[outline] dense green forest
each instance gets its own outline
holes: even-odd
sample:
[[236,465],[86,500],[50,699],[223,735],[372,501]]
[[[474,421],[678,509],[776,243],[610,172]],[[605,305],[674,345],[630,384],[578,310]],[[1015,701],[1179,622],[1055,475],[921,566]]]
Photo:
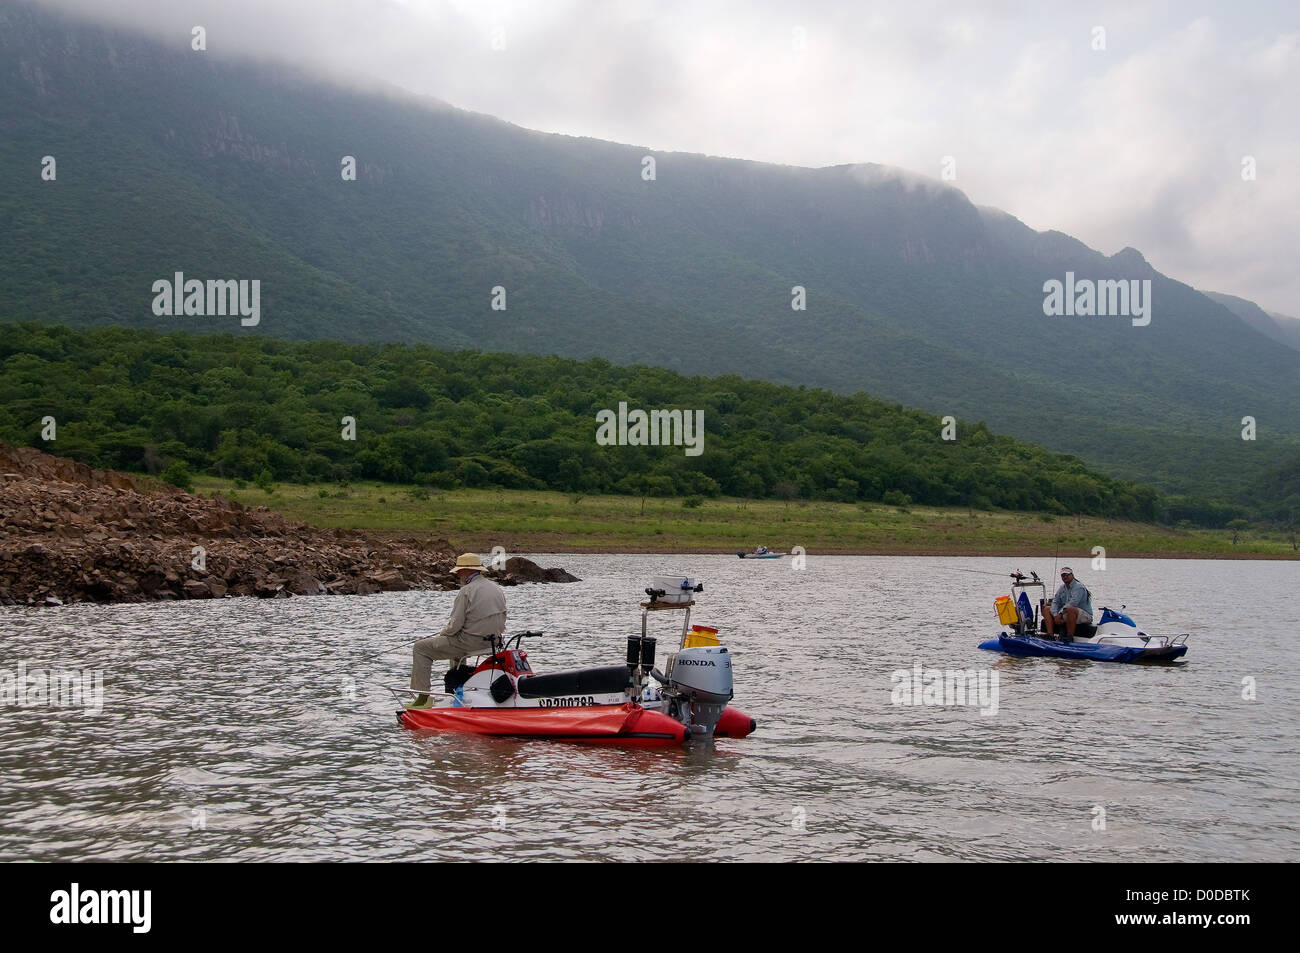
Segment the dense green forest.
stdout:
[[1300,521],[1300,456],[1286,464],[1268,472],[1251,491],[1250,497],[1255,503],[1255,514],[1279,524],[1293,526]]
[[[473,486],[670,495],[773,497],[1006,508],[1154,520],[1162,514],[1155,490],[1111,479],[1070,458],[991,433],[983,423],[959,422],[953,442],[941,439],[941,418],[862,396],[727,377],[688,377],[661,368],[413,346],[294,342],[249,335],[195,336],[115,328],[83,331],[24,322],[0,326],[0,437],[103,467],[151,472],[180,483],[197,471],[266,482],[369,478],[442,487]],[[688,456],[680,446],[601,446],[596,442],[597,414],[624,401],[632,408],[703,410],[706,436],[700,456]],[[355,419],[355,440],[343,440],[344,416]],[[46,417],[54,418],[55,440],[41,439]]]

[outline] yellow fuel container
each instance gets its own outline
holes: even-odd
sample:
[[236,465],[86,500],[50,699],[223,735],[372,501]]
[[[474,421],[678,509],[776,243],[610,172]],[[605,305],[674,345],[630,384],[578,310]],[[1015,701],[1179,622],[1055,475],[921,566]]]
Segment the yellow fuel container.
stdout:
[[995,605],[1000,622],[1007,625],[1015,625],[1018,621],[1018,613],[1014,602],[1011,596],[1010,595],[999,597],[995,600]]
[[685,648],[709,646],[720,646],[716,628],[702,625],[692,625],[684,644]]

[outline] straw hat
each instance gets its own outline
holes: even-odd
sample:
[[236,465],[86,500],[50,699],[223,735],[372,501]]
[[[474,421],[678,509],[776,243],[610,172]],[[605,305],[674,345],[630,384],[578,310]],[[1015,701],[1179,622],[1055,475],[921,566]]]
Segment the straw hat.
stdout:
[[480,556],[474,553],[466,553],[458,556],[454,570],[458,572],[465,570],[484,571],[486,568],[482,562]]

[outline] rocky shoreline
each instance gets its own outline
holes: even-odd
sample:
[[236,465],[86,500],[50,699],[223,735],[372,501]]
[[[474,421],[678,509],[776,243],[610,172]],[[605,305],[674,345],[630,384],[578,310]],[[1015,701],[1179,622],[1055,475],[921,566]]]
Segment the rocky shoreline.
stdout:
[[[458,551],[446,540],[415,535],[378,537],[361,531],[325,530],[291,521],[263,507],[252,508],[220,498],[201,498],[152,480],[90,467],[32,449],[0,446],[0,605],[57,605],[72,602],[103,603],[238,596],[285,598],[296,596],[458,588],[452,569]],[[578,581],[562,569],[544,569],[520,556],[487,574],[502,584]]]

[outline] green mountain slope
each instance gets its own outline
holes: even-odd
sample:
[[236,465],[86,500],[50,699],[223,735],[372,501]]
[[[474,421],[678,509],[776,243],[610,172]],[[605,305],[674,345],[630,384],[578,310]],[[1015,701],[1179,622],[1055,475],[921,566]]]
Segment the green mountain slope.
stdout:
[[[863,391],[939,414],[986,420],[995,429],[1084,457],[1114,475],[1228,500],[1300,451],[1300,359],[1196,290],[1157,273],[1131,248],[1109,258],[1060,233],[1037,233],[997,210],[977,208],[958,190],[868,165],[806,169],[674,153],[656,154],[656,180],[641,178],[646,148],[536,133],[435,102],[346,91],[278,69],[165,47],[144,38],[60,19],[7,0],[0,1],[0,218],[0,316],[90,326],[111,323],[164,330],[238,331],[234,318],[154,317],[151,284],[180,270],[192,277],[261,279],[263,321],[247,335],[414,343],[650,363],[690,374],[734,373],[848,393]],[[1152,324],[1134,328],[1126,317],[1046,317],[1042,284],[1068,272],[1090,279],[1149,279],[1153,290]],[[358,158],[358,181],[344,182],[338,171],[344,155]],[[59,178],[42,182],[38,160],[54,154]],[[1239,438],[1244,416],[1258,420],[1258,440]],[[807,311],[791,310],[791,288],[807,290]],[[507,311],[489,309],[496,285],[507,290]]]
[[1300,320],[1287,316],[1266,312],[1255,303],[1232,295],[1210,292],[1203,292],[1207,297],[1221,304],[1244,322],[1271,339],[1294,349],[1300,352]]

